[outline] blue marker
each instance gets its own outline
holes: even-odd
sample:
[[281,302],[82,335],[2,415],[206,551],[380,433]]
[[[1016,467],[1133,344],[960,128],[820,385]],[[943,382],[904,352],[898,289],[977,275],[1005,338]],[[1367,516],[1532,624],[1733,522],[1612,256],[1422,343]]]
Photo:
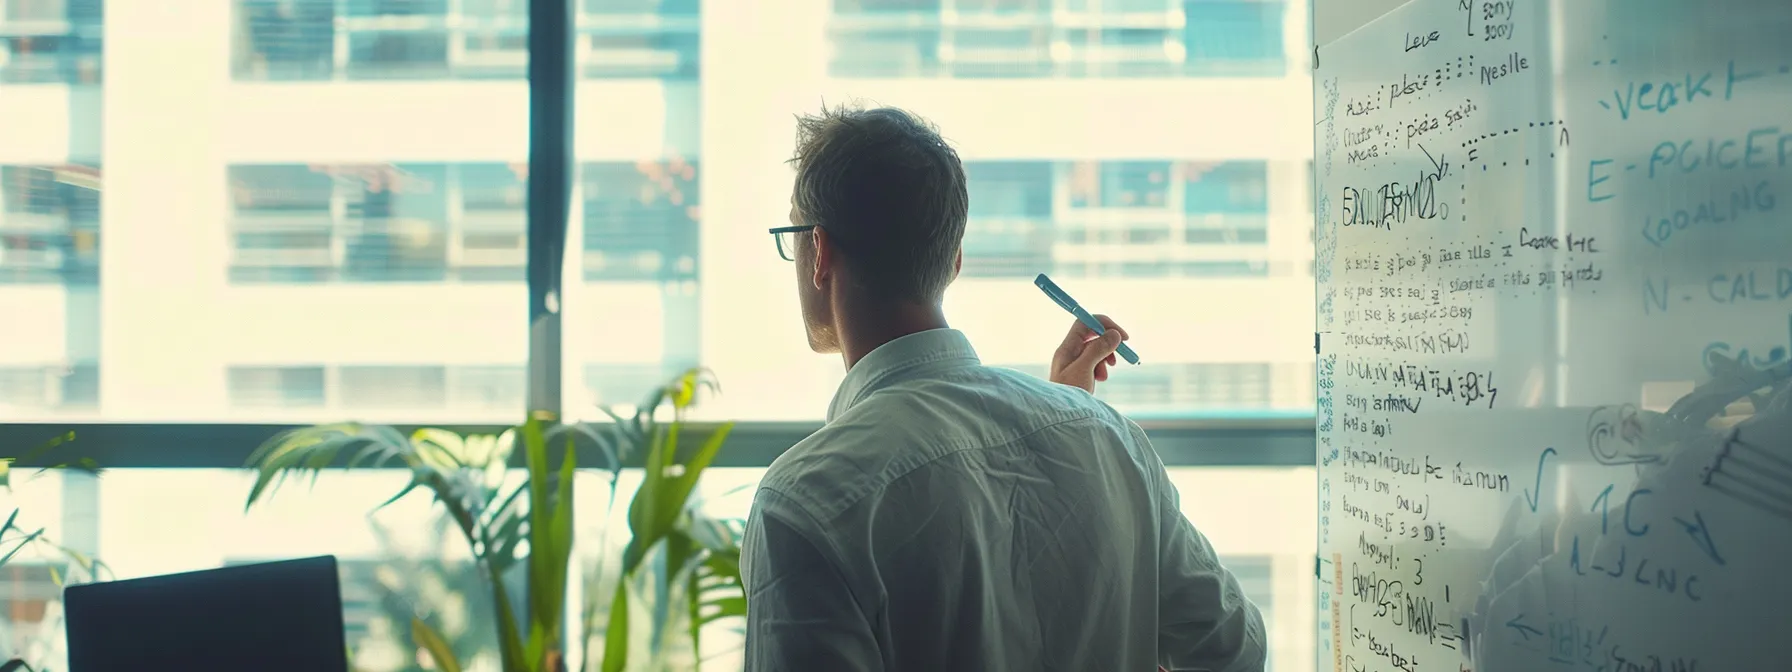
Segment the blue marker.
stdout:
[[[1084,309],[1073,299],[1044,274],[1039,274],[1034,282],[1045,294],[1070,313],[1079,321],[1098,335],[1105,333],[1105,327],[1093,316]],[[1117,353],[1130,364],[1139,365],[1139,359],[1135,352],[1125,343],[1118,345]]]

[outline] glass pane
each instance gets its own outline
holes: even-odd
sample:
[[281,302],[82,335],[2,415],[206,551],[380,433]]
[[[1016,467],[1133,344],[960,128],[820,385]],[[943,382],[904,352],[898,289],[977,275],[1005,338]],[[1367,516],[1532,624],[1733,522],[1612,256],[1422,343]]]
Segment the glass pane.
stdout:
[[406,80],[483,79],[520,80],[526,78],[527,48],[527,0],[467,0],[455,4],[445,0],[352,0],[341,4],[335,0],[231,0],[236,14],[232,72],[238,80]]
[[[103,94],[131,116],[108,126],[101,154],[98,74],[21,87],[9,73],[19,58],[0,58],[0,99],[8,101],[0,153],[0,311],[27,328],[0,328],[0,422],[91,419],[128,422],[511,422],[521,417],[527,347],[525,268],[528,102],[523,66],[526,2],[420,0],[229,0],[205,14],[166,11],[157,3],[106,3],[107,34],[149,37],[116,41]],[[99,3],[86,0],[0,2],[0,35],[53,24],[66,35],[99,37]],[[515,59],[484,60],[482,76],[467,75],[464,45],[493,35],[490,49],[513,48]],[[204,28],[231,50],[185,49],[156,37]],[[250,86],[207,78],[224,67]],[[102,166],[111,168],[111,189],[101,192]]]
[[[703,196],[709,182],[700,134],[702,116],[711,113],[700,93],[700,42],[706,50],[711,41],[701,34],[699,16],[711,6],[698,0],[580,0],[579,103],[618,110],[615,116],[583,110],[577,117],[576,180],[565,283],[563,406],[572,417],[598,418],[597,405],[632,405],[680,371],[703,364],[699,286],[702,253]],[[776,258],[775,241],[766,239],[765,230],[782,222],[758,224],[755,249]]]

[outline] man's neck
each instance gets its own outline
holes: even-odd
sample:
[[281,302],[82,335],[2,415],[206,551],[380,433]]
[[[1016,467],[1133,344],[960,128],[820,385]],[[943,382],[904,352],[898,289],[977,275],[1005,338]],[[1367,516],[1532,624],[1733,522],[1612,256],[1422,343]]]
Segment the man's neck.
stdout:
[[840,339],[842,359],[848,372],[858,362],[875,349],[893,340],[915,333],[949,327],[940,306],[902,303],[883,307],[863,309],[863,314],[843,314],[837,328]]

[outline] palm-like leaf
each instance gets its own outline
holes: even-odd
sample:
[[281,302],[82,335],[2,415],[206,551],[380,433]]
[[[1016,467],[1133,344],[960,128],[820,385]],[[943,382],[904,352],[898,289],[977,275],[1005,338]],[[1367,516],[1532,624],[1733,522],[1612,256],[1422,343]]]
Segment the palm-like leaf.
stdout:
[[[290,476],[308,476],[313,479],[326,468],[401,467],[410,470],[408,483],[381,506],[388,505],[420,489],[429,492],[461,532],[492,589],[501,659],[507,672],[557,671],[573,524],[572,480],[576,439],[583,437],[596,447],[606,463],[621,463],[604,438],[588,429],[559,427],[549,430],[545,420],[531,417],[519,428],[497,436],[461,436],[443,430],[420,429],[407,436],[390,427],[344,423],[289,430],[267,441],[252,454],[249,465],[258,472],[245,507],[269,498]],[[526,619],[518,619],[504,577],[515,564],[524,542],[529,549]],[[528,476],[520,483],[506,484],[507,465],[520,437]],[[563,438],[566,448],[557,469],[548,465],[548,443]]]
[[[646,638],[649,670],[664,664],[674,636],[688,642],[694,656],[700,651],[700,631],[704,625],[732,615],[744,614],[744,599],[739,588],[739,534],[730,534],[727,526],[699,515],[691,499],[701,475],[713,463],[733,425],[721,425],[693,450],[680,451],[680,438],[686,414],[701,392],[718,388],[707,369],[689,369],[651,394],[629,419],[607,410],[615,422],[612,428],[627,454],[641,454],[644,470],[642,483],[630,503],[627,516],[631,537],[624,550],[620,570],[621,578],[610,600],[610,615],[604,643],[603,671],[616,672],[628,667],[635,635],[643,625],[652,628]],[[661,409],[671,406],[671,422],[657,422]],[[658,586],[650,592],[637,587],[646,579]],[[654,605],[637,604],[648,596],[659,598]],[[650,613],[655,617],[642,624],[639,614]]]
[[[611,485],[609,503],[615,505],[615,484],[624,460],[639,456],[645,466],[643,484],[629,503],[628,524],[631,536],[619,567],[622,578],[611,595],[602,669],[622,670],[636,644],[647,645],[649,664],[661,664],[671,641],[687,634],[694,654],[702,626],[744,612],[739,573],[739,531],[695,513],[691,498],[702,472],[714,461],[733,426],[724,424],[693,449],[681,452],[679,440],[685,414],[704,390],[717,390],[713,376],[705,369],[690,369],[649,394],[629,418],[608,410],[612,425],[550,425],[545,419],[531,418],[519,428],[499,436],[460,436],[443,430],[421,429],[407,436],[392,428],[348,423],[317,426],[282,433],[257,448],[249,463],[258,473],[245,507],[268,498],[292,476],[315,478],[326,468],[398,467],[409,470],[408,483],[381,506],[421,490],[431,494],[463,534],[492,591],[505,672],[555,672],[559,671],[564,608],[574,527],[573,476],[577,467],[574,446],[592,444]],[[503,578],[527,543],[528,586],[522,615],[519,619]],[[443,668],[459,664],[426,623],[412,632]],[[505,483],[506,468],[519,441],[527,476],[520,484]],[[593,644],[598,601],[586,605],[584,642]],[[562,441],[566,449],[556,460],[548,448]],[[658,421],[664,407],[670,406],[670,423]]]

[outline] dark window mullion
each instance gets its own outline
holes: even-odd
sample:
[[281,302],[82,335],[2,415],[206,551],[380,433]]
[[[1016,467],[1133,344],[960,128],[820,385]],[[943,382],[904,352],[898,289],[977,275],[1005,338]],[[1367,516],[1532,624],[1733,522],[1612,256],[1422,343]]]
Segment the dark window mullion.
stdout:
[[562,343],[561,335],[562,273],[572,185],[573,53],[573,38],[576,21],[572,0],[529,0],[528,67],[530,123],[527,229],[527,269],[529,300],[528,413],[544,413],[557,420],[561,413]]

